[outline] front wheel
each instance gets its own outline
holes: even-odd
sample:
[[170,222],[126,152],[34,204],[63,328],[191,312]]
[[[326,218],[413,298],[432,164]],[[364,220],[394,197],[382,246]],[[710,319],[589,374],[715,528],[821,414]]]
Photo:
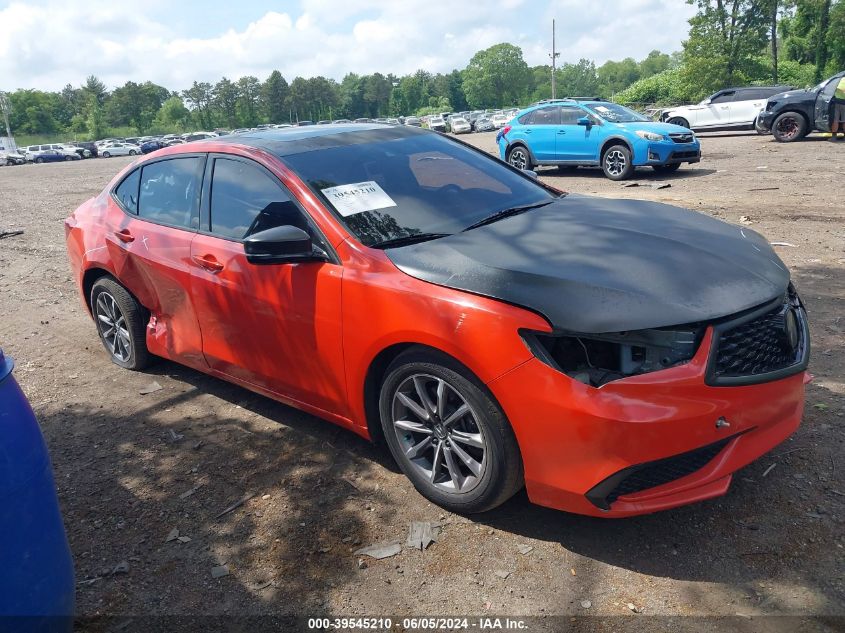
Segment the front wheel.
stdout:
[[615,145],[607,149],[602,158],[602,168],[606,177],[616,181],[627,179],[634,173],[634,167],[632,163],[631,154],[628,148],[623,145]]
[[687,120],[681,117],[673,117],[669,119],[668,118],[667,123],[677,125],[689,129],[690,125]]
[[66,161],[71,161],[74,159],[70,156],[67,156],[63,159]]
[[130,150],[129,153],[130,156],[134,156],[138,153],[134,150]]
[[660,173],[671,173],[677,171],[680,167],[682,163],[672,163],[674,164],[660,165],[654,165],[652,166],[655,172]]
[[460,513],[482,512],[499,506],[523,486],[523,468],[515,436],[503,412],[476,378],[464,368],[445,355],[417,349],[411,349],[398,356],[389,367],[380,391],[379,406],[382,427],[389,449],[400,468],[422,495],[447,510]]
[[781,142],[792,142],[801,139],[806,135],[807,129],[807,123],[803,116],[794,112],[787,112],[778,116],[774,121],[772,125],[772,133],[776,141]]
[[507,161],[511,166],[521,170],[531,169],[532,162],[528,151],[524,146],[519,145],[514,147],[508,152]]
[[145,333],[147,318],[146,310],[125,288],[111,278],[104,277],[94,283],[90,297],[91,312],[94,317],[100,339],[114,363],[126,369],[141,370],[150,364],[152,357],[146,346]]
[[36,157],[34,161],[35,163],[40,164],[44,162],[44,159],[40,157]]

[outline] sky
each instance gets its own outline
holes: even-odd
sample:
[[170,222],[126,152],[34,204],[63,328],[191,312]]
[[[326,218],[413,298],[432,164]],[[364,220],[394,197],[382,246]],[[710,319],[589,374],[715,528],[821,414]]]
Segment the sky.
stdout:
[[528,65],[549,63],[552,18],[556,19],[559,64],[588,57],[598,63],[630,57],[640,60],[655,48],[667,53],[680,49],[694,8],[682,0],[503,0],[434,2],[429,0],[0,0],[0,91],[27,88],[57,91],[69,83],[78,87],[90,73],[98,76],[111,89],[129,81],[152,81],[175,91],[189,87],[194,80],[216,82],[222,75],[232,79],[251,74],[262,80],[275,68],[287,79],[320,75],[338,80],[349,72],[405,75],[421,68],[434,73],[464,68],[475,52],[504,41],[520,46]]

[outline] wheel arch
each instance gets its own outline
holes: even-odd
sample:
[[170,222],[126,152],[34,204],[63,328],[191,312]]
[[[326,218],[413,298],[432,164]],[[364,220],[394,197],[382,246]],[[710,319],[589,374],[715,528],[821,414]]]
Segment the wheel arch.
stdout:
[[504,411],[494,394],[468,365],[456,357],[436,347],[422,343],[407,341],[409,342],[394,343],[383,349],[373,358],[369,365],[364,379],[363,390],[365,421],[369,437],[372,442],[379,444],[383,442],[384,436],[379,413],[379,391],[387,370],[391,363],[401,354],[412,349],[441,357],[446,365],[458,366],[470,376],[479,388],[483,389],[496,404]]
[[529,145],[523,140],[519,139],[512,142],[507,145],[505,155],[505,160],[506,162],[511,151],[516,147],[521,147],[527,151],[531,160],[532,165],[538,165],[538,162]]
[[619,136],[615,136],[607,139],[601,146],[599,154],[599,161],[603,160],[605,154],[610,147],[621,144],[625,146],[631,154],[632,161],[634,157],[634,150],[632,145],[626,138]]

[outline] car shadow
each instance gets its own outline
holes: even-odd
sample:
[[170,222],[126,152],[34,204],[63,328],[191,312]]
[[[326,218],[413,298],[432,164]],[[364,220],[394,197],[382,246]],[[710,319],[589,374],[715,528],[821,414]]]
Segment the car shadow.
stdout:
[[[627,180],[617,181],[622,187],[627,183],[645,180],[667,181],[714,175],[718,170],[709,168],[687,167],[682,166],[678,171],[666,173],[659,173],[648,167],[641,167],[634,171],[634,175]],[[560,170],[555,167],[537,168],[538,175],[544,177],[560,177],[565,178],[570,176],[582,178],[594,178],[602,180],[608,180],[600,167],[581,167],[565,170]]]

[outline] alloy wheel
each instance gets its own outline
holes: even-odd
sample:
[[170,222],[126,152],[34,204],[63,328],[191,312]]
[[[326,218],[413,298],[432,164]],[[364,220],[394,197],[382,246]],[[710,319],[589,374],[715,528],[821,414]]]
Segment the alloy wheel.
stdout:
[[778,121],[777,127],[781,137],[787,140],[790,140],[798,134],[799,130],[799,125],[797,120],[793,117],[785,117]]
[[131,348],[130,335],[125,318],[113,295],[103,290],[97,297],[95,307],[98,329],[102,338],[112,355],[117,359],[123,362],[127,362],[131,355]]
[[509,163],[514,167],[521,170],[526,169],[528,164],[528,159],[525,151],[520,148],[516,148],[510,152],[510,158]]
[[613,176],[619,176],[624,173],[627,163],[626,158],[622,151],[617,149],[608,152],[605,157],[605,165],[608,173]]
[[443,379],[427,374],[416,373],[405,379],[393,394],[391,421],[401,450],[410,465],[441,491],[453,494],[469,492],[479,484],[487,465],[486,458],[488,446],[475,412],[458,390]]

